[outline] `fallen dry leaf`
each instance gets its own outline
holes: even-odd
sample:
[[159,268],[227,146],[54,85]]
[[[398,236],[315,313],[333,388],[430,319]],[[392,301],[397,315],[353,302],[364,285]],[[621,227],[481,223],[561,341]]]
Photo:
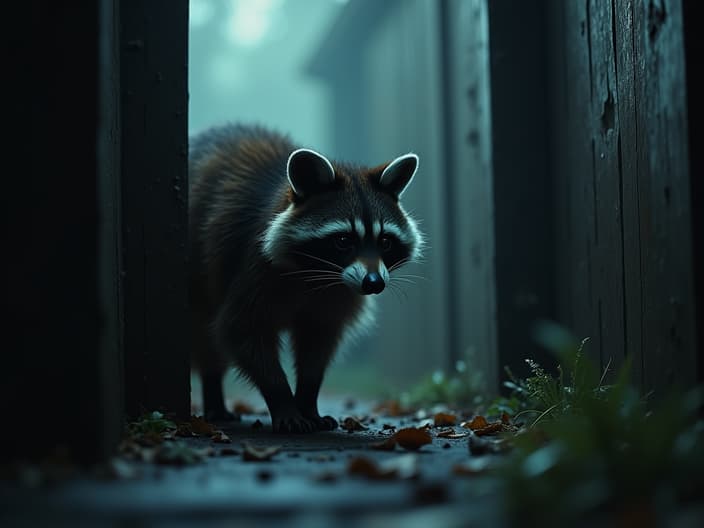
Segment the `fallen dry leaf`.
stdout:
[[435,435],[440,438],[457,439],[463,438],[470,435],[469,431],[457,433],[454,429],[450,428],[445,430],[440,431]]
[[422,428],[417,428],[411,427],[398,430],[392,437],[402,448],[409,450],[416,450],[424,445],[432,443],[432,437],[428,431]]
[[351,432],[356,431],[367,430],[367,427],[363,425],[360,421],[355,418],[351,417],[346,417],[341,424],[341,428],[351,433]]
[[503,412],[501,416],[501,422],[504,424],[509,424],[510,422],[510,416],[505,412]]
[[254,446],[246,442],[242,442],[243,450],[242,456],[244,461],[268,461],[281,450],[280,446],[276,446],[262,447]]
[[474,434],[477,436],[482,436],[495,434],[504,430],[504,424],[500,421],[496,421],[498,422],[493,422],[481,428],[473,430]]
[[434,415],[434,424],[436,427],[443,426],[454,426],[457,420],[455,415],[453,414],[439,412]]
[[197,416],[192,416],[190,420],[190,424],[192,432],[200,436],[211,436],[215,434],[216,430],[215,426],[207,422],[203,417]]
[[470,421],[464,422],[460,424],[462,427],[474,430],[483,428],[487,426],[488,422],[484,416],[477,415]]

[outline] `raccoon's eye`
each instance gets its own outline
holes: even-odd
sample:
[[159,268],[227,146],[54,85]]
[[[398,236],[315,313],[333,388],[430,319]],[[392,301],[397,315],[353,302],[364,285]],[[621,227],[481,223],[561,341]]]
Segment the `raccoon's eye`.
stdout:
[[383,251],[388,251],[392,249],[394,245],[394,239],[388,236],[382,236],[379,241],[380,242],[380,246]]
[[354,242],[351,236],[345,235],[337,235],[333,238],[333,242],[336,249],[340,251],[348,251],[353,248]]

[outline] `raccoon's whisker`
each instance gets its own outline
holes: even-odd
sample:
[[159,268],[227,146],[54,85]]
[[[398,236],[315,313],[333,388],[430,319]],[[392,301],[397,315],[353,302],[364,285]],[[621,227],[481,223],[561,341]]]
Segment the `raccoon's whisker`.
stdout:
[[416,284],[416,282],[410,279],[402,277],[394,277],[389,279],[391,280],[389,281],[400,281],[406,283],[412,284]]
[[287,276],[299,274],[314,273],[325,274],[329,274],[337,276],[339,275],[339,272],[337,271],[322,269],[303,269],[305,270],[300,270],[282,273],[279,275],[283,276]]
[[410,259],[408,258],[404,258],[391,266],[388,270],[390,272],[399,268],[410,261]]
[[335,281],[328,284],[325,284],[321,286],[307,290],[307,293],[310,293],[328,288],[332,286],[339,285],[344,285],[344,282],[340,280],[341,281]]
[[[390,287],[390,291],[391,291],[395,294],[399,301],[399,302],[403,302],[404,300],[408,300],[408,296],[406,292],[397,284],[392,283],[394,282],[389,282],[388,285]],[[404,299],[401,298],[401,293],[404,297]]]
[[340,279],[340,275],[338,274],[334,276],[319,276],[301,279],[305,282],[325,281],[329,281],[335,279]]
[[397,285],[388,284],[389,288],[389,292],[390,290],[395,297],[396,297],[399,302],[402,302],[399,292],[396,286]]
[[418,275],[410,274],[397,274],[396,273],[395,278],[406,278],[422,280],[428,280],[426,277]]
[[314,259],[334,267],[334,268],[339,270],[343,270],[343,268],[337,264],[328,260],[318,257],[314,255],[303,252],[297,251],[292,252],[300,255],[310,258]]

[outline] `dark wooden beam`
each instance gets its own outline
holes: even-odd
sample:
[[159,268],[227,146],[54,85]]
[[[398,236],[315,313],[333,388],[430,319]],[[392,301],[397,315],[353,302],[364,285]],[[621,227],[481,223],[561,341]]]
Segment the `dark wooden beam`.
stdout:
[[131,417],[156,408],[185,417],[190,411],[189,352],[189,323],[187,300],[187,92],[187,52],[188,0],[162,0],[149,2],[121,2],[122,106],[122,172],[123,266],[125,325],[124,342],[125,356],[126,408]]
[[697,353],[696,294],[701,288],[697,280],[698,231],[696,152],[690,159],[692,128],[688,129],[682,1],[641,2],[630,0],[559,2],[550,3],[548,37],[550,41],[549,100],[551,120],[551,170],[555,183],[557,294],[558,318],[579,335],[592,337],[587,349],[604,368],[610,362],[613,370],[629,357],[634,378],[644,389],[665,392],[671,385],[693,385],[701,375],[701,360]]

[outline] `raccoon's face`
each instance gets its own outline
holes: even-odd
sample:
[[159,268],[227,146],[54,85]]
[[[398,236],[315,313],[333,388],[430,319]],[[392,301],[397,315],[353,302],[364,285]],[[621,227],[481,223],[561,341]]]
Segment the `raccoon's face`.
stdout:
[[289,189],[286,208],[271,221],[262,238],[263,254],[276,266],[286,270],[282,274],[307,283],[314,289],[323,289],[343,284],[363,295],[381,293],[392,278],[393,272],[404,264],[417,259],[422,251],[423,239],[416,223],[400,205],[399,198],[414,177],[418,167],[418,157],[414,154],[407,154],[377,168],[365,169],[342,164],[333,164],[318,152],[300,148],[290,155],[287,166]]

